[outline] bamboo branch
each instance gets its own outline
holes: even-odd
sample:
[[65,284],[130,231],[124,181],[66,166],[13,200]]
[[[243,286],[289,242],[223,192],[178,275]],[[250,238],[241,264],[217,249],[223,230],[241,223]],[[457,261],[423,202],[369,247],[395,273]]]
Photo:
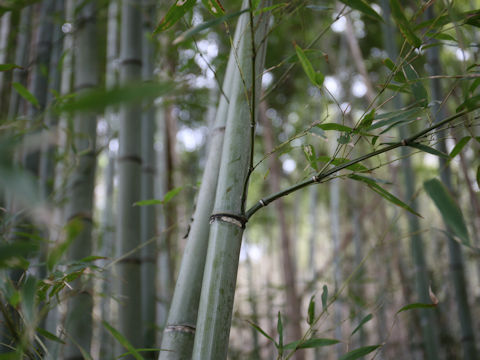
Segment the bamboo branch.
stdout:
[[312,184],[321,182],[328,177],[342,170],[360,162],[373,157],[400,147],[410,145],[420,138],[434,130],[443,126],[479,108],[480,106],[473,109],[460,112],[434,124],[427,128],[407,138],[367,154],[363,155],[343,164],[339,165],[324,172],[320,172],[309,179],[294,185],[274,194],[261,199],[256,203],[246,212],[245,216],[247,220],[260,209],[266,206],[272,202],[289,194]]

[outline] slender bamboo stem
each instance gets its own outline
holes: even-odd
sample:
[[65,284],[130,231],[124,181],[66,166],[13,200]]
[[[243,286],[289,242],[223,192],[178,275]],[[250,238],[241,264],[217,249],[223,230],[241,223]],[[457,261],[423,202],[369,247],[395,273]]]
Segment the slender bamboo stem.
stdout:
[[[240,39],[244,47],[238,58],[239,73],[243,75],[242,82],[238,81],[233,84],[229,106],[219,175],[213,215],[211,217],[210,234],[201,295],[192,360],[214,359],[219,360],[227,358],[228,343],[239,258],[239,254],[244,225],[243,209],[244,187],[251,165],[250,151],[252,147],[251,140],[251,124],[256,122],[249,117],[256,114],[256,109],[252,112],[249,105],[254,102],[244,94],[252,95],[252,88],[258,86],[257,82],[252,83],[252,79],[258,79],[250,73],[264,66],[264,52],[259,50],[256,58],[257,62],[254,67],[251,61],[253,52],[250,31],[255,31],[255,44],[266,37],[269,13],[262,13],[257,23],[250,23]],[[265,1],[264,6],[269,6]],[[259,93],[258,88],[255,93]]]
[[260,209],[265,206],[278,199],[312,184],[322,182],[329,177],[338,172],[360,162],[403,146],[408,146],[436,129],[441,128],[459,118],[479,108],[480,106],[472,109],[462,111],[444,119],[407,138],[367,154],[358,157],[350,161],[314,175],[312,178],[301,182],[276,193],[263,198],[253,205],[245,214],[246,218],[249,219]]
[[[117,249],[118,255],[124,254],[138,248],[140,244],[140,208],[132,205],[140,199],[140,177],[142,161],[140,143],[140,127],[135,120],[140,112],[140,107],[131,104],[121,106],[120,113],[118,172],[118,202]],[[142,319],[141,302],[141,258],[138,250],[129,256],[122,259],[117,265],[120,302],[119,304],[118,329],[134,347],[141,347],[143,342],[143,332],[138,330],[138,322]],[[142,35],[142,21],[141,8],[142,0],[123,0],[121,10],[120,85],[126,85],[141,79],[142,63],[141,55]]]
[[[75,166],[68,183],[68,199],[65,209],[65,220],[69,221],[75,221],[81,224],[82,229],[69,248],[69,259],[74,260],[79,260],[92,254],[93,197],[95,180],[96,156],[96,128],[97,122],[96,115],[91,113],[77,113],[74,118],[73,128],[74,132],[74,144],[78,152],[75,156]],[[77,92],[82,92],[98,86],[99,72],[96,40],[97,36],[96,15],[95,2],[88,2],[77,15],[79,26],[75,33],[75,80],[74,87]],[[65,349],[65,359],[79,359],[82,355],[79,346],[89,353],[92,337],[92,312],[93,304],[91,279],[86,274],[84,279],[80,279],[75,282],[73,296],[68,303],[68,309],[65,327],[68,337]]]

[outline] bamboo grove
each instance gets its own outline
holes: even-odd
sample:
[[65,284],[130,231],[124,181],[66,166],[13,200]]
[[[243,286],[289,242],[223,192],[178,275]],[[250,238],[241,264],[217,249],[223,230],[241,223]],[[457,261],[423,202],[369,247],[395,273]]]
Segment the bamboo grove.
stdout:
[[378,359],[477,360],[480,343],[480,177],[478,121],[480,73],[479,69],[480,3],[475,1],[328,0],[268,1],[177,0],[169,4],[150,0],[7,0],[0,3],[0,359],[158,359],[162,360],[251,359]]

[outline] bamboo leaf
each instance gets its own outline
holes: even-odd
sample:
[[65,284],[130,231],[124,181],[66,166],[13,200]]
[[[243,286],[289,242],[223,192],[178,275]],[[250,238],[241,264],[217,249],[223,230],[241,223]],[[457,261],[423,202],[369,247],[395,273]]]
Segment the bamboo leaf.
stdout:
[[424,182],[424,187],[429,197],[433,200],[441,215],[445,223],[462,242],[467,245],[470,245],[470,241],[468,231],[461,210],[446,188],[438,179],[435,178]]
[[[317,161],[327,162],[328,163],[329,162],[334,165],[337,166],[341,165],[350,161],[350,159],[344,158],[337,158],[331,159],[330,157],[326,156],[319,156],[318,158],[317,156]],[[356,163],[351,165],[346,168],[347,169],[354,171],[363,172],[367,172],[370,170],[369,169],[360,163]]]
[[480,101],[480,95],[476,95],[466,99],[461,105],[457,107],[456,112],[459,112],[466,109],[467,110],[473,110],[477,108],[478,108]]
[[163,205],[167,203],[168,202],[180,192],[183,188],[184,187],[178,187],[173,189],[166,193],[166,194],[162,200],[154,199],[145,200],[139,201],[134,203],[134,206],[138,206],[159,205]]
[[390,0],[390,5],[393,18],[399,29],[402,34],[405,38],[413,47],[418,48],[421,46],[422,42],[415,34],[413,30],[410,22],[405,16],[400,4],[398,0]]
[[261,328],[256,324],[250,321],[251,320],[246,320],[253,328],[259,332],[268,339],[274,343],[277,348],[278,346],[278,345],[274,339],[269,335]]
[[371,346],[367,346],[356,349],[349,352],[341,356],[339,360],[354,360],[362,357],[376,350],[382,346],[380,345],[373,345]]
[[372,314],[368,314],[360,321],[359,325],[355,328],[351,334],[351,336],[353,335],[362,328],[364,324],[371,320],[373,317],[373,315]]
[[315,319],[315,295],[312,295],[309,302],[307,315],[307,322],[310,326],[311,325],[314,323]]
[[277,326],[278,338],[279,336],[278,347],[281,352],[283,349],[283,324],[281,314],[279,310],[278,315]]
[[137,351],[127,339],[120,333],[107,322],[105,321],[101,321],[104,326],[118,342],[130,352],[133,357],[137,360],[144,360],[144,359]]
[[449,159],[449,156],[446,154],[440,151],[426,145],[418,143],[409,143],[408,146],[431,154],[442,158]]
[[37,326],[36,330],[39,334],[49,340],[63,344],[65,344],[65,342],[61,339],[52,333],[42,328],[38,327]]
[[459,154],[468,143],[471,138],[471,136],[466,136],[459,140],[448,156],[449,156],[450,159],[452,159]]
[[399,311],[398,309],[397,314],[401,313],[402,312],[414,309],[421,309],[430,308],[434,308],[438,305],[436,304],[417,303],[413,303],[402,307]]
[[268,11],[272,11],[278,8],[287,6],[289,4],[285,3],[280,3],[273,5],[259,9],[258,9],[254,11],[254,15],[256,16],[260,14]]
[[418,75],[412,65],[408,64],[403,67],[403,71],[407,79],[410,83],[410,87],[417,103],[424,107],[428,105],[428,96],[427,92],[425,88],[419,79]]
[[225,12],[225,11],[219,0],[202,0],[203,5],[214,15],[217,16],[223,15]]
[[396,197],[392,194],[380,186],[373,180],[370,178],[354,174],[348,175],[351,179],[363,182],[368,185],[371,189],[384,198],[394,204],[420,217],[422,216],[415,211],[409,206]]
[[325,131],[333,130],[337,131],[346,132],[353,132],[353,130],[352,128],[345,125],[340,124],[336,123],[322,123],[324,124],[319,124],[315,126]]
[[22,67],[15,64],[0,64],[0,71],[8,71],[17,68],[21,69]]
[[31,93],[21,84],[17,82],[13,82],[12,85],[13,87],[19,94],[21,96],[26,100],[38,108],[40,107],[39,103],[36,97]]
[[171,6],[166,15],[162,19],[159,24],[154,30],[154,34],[167,30],[171,27],[192,8],[196,4],[196,0],[176,0],[175,5]]
[[[380,114],[375,115],[376,122],[368,128],[368,132],[369,131],[385,126],[390,126],[389,128],[398,124],[406,123],[415,119],[419,116],[423,109],[416,107],[411,109],[395,111],[386,113]],[[385,130],[381,132],[385,132]]]
[[358,132],[362,130],[362,129],[366,129],[370,127],[375,117],[375,108],[369,112],[369,113],[364,116],[360,122],[355,130],[355,132]]
[[382,17],[367,3],[363,0],[340,0],[341,2],[350,7],[353,9],[357,10],[368,16],[381,22],[384,22]]
[[249,9],[245,9],[240,11],[228,14],[222,16],[209,21],[203,23],[188,30],[184,32],[174,40],[172,44],[176,45],[183,42],[193,36],[202,31],[215,26],[233,18],[237,17],[244,13],[249,11]]
[[303,50],[297,45],[295,45],[295,48],[297,56],[301,64],[304,71],[309,79],[313,85],[320,86],[323,84],[323,75],[317,77],[317,74],[314,69],[310,61],[306,56]]
[[25,281],[22,287],[21,293],[22,303],[21,307],[22,307],[23,318],[25,322],[29,325],[34,323],[35,319],[36,311],[36,304],[35,299],[37,284],[37,280],[32,276],[28,276]]
[[292,342],[284,346],[284,349],[291,350],[310,348],[315,348],[319,347],[328,346],[340,343],[340,341],[335,339],[321,338],[313,338],[303,341],[303,342],[300,340]]
[[171,94],[175,86],[171,83],[165,82],[157,83],[153,82],[149,83],[142,82],[125,86],[112,88],[108,90],[104,89],[93,89],[77,95],[65,103],[58,106],[58,110],[67,112],[82,111],[103,111],[106,107],[129,103],[140,103],[147,100],[152,100],[167,93]]
[[327,285],[324,285],[323,288],[321,298],[322,304],[322,308],[324,312],[327,308],[328,294],[328,289]]

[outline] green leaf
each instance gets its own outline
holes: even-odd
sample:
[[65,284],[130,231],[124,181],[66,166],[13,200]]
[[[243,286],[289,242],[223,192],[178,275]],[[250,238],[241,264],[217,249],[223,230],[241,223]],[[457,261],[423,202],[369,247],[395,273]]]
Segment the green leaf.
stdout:
[[315,322],[315,295],[312,295],[309,302],[307,316],[307,322],[310,326],[311,325]]
[[369,113],[364,116],[357,126],[355,130],[355,132],[358,132],[362,130],[362,129],[366,129],[370,127],[372,123],[375,116],[375,109],[374,107]]
[[12,85],[13,87],[19,94],[21,96],[37,108],[41,107],[40,106],[38,101],[36,97],[31,93],[21,84],[17,82],[13,82]]
[[471,138],[471,136],[466,136],[459,140],[448,156],[449,156],[450,159],[452,159],[459,154],[468,143]]
[[246,320],[250,325],[264,336],[275,344],[276,347],[278,347],[278,345],[274,339],[269,335],[261,328],[256,324],[250,321],[251,320]]
[[104,326],[118,342],[130,352],[136,360],[144,360],[144,359],[137,351],[127,339],[120,333],[107,322],[105,321],[101,321]]
[[349,352],[341,356],[339,360],[354,360],[362,357],[376,350],[382,346],[383,345],[373,345],[371,346],[367,346],[356,349]]
[[324,285],[323,288],[321,298],[323,312],[324,311],[327,309],[328,293],[328,289],[327,285]]
[[412,26],[410,21],[405,17],[403,10],[398,0],[390,0],[390,5],[393,18],[399,29],[401,33],[405,38],[413,47],[418,48],[422,45],[422,41],[416,36],[413,30],[413,26]]
[[340,343],[340,341],[335,339],[321,338],[314,338],[303,341],[303,342],[300,340],[292,342],[284,346],[284,349],[291,350],[310,348],[314,348],[333,345]]
[[408,143],[408,146],[431,154],[442,158],[449,159],[449,156],[446,154],[440,151],[426,145],[418,143]]
[[254,13],[255,17],[256,16],[260,14],[265,12],[272,11],[278,8],[287,6],[289,4],[285,3],[279,3],[270,6],[255,10]]
[[314,170],[318,171],[317,160],[315,150],[313,146],[309,144],[308,145],[304,145],[302,146],[303,152],[306,158],[310,165]]
[[398,309],[397,314],[401,313],[402,312],[414,309],[421,309],[430,308],[434,308],[438,305],[434,304],[418,303],[413,303],[402,307],[399,311]]
[[134,206],[138,206],[159,205],[163,205],[167,203],[183,189],[183,187],[178,187],[173,189],[168,192],[167,193],[162,200],[154,199],[152,199],[140,201],[134,203]]
[[466,99],[461,105],[457,107],[456,112],[459,112],[463,110],[473,110],[477,109],[480,105],[480,95],[476,95]]
[[16,68],[20,68],[21,69],[22,67],[15,64],[0,64],[0,71],[8,71]]
[[388,69],[392,71],[395,71],[396,66],[394,62],[389,58],[385,58],[383,61],[383,62]]
[[244,13],[249,11],[249,9],[245,9],[240,11],[233,13],[228,14],[203,23],[199,25],[184,32],[174,40],[172,44],[176,45],[183,42],[193,36],[202,31],[215,26],[228,20],[235,17],[239,16]]
[[23,316],[24,321],[29,325],[34,323],[36,316],[36,306],[35,297],[37,285],[37,280],[32,276],[28,276],[23,284],[21,292],[22,304],[21,304]]
[[279,339],[278,344],[278,348],[281,350],[283,350],[283,324],[281,315],[280,310],[278,313],[277,328],[278,335]]
[[418,75],[412,65],[408,64],[403,67],[403,71],[408,81],[416,102],[423,107],[426,107],[428,103],[428,94],[425,88],[422,83],[419,79]]
[[12,265],[22,263],[24,258],[32,255],[39,250],[39,243],[35,241],[16,241],[12,243],[5,243],[0,245],[0,267],[12,267]]
[[196,0],[176,0],[175,5],[171,6],[166,15],[162,19],[159,24],[154,30],[154,34],[164,31],[170,28],[192,8],[196,4]]
[[375,120],[377,120],[373,125],[368,128],[368,132],[369,131],[385,126],[388,126],[380,133],[383,133],[395,126],[403,123],[407,123],[418,118],[418,116],[422,113],[423,109],[418,107],[410,109],[406,110],[401,110],[375,115]]
[[322,123],[315,126],[325,131],[333,130],[337,131],[346,132],[353,132],[353,129],[347,126],[341,124],[335,123]]
[[368,16],[381,22],[384,22],[382,17],[371,7],[363,0],[340,0],[341,2],[350,7],[353,9],[357,10]]
[[226,12],[225,11],[219,0],[202,0],[203,5],[215,16],[220,16],[224,14]]
[[39,334],[49,340],[63,344],[65,344],[65,342],[61,339],[52,333],[42,328],[38,327],[37,326],[36,330]]
[[368,314],[360,321],[359,325],[355,328],[351,334],[351,336],[353,335],[362,328],[364,324],[371,320],[373,317],[373,315],[372,314]]
[[120,87],[116,87],[109,90],[103,89],[95,89],[84,91],[65,103],[58,106],[58,110],[70,112],[79,111],[103,111],[106,107],[123,104],[132,103],[141,103],[147,100],[152,100],[160,96],[167,94],[171,94],[174,87],[173,83],[163,82],[151,82],[147,83],[144,82],[140,83],[135,83]]
[[348,175],[351,179],[363,182],[368,185],[371,189],[384,198],[394,204],[420,217],[422,216],[415,211],[409,206],[396,197],[392,194],[380,186],[373,180],[370,178],[354,174]]
[[470,245],[470,241],[468,231],[461,210],[447,189],[438,179],[435,178],[424,182],[424,187],[428,195],[434,202],[440,212],[445,223],[462,242],[467,245]]
[[[295,45],[295,48],[297,56],[301,64],[304,71],[309,79],[313,85],[320,86],[322,85],[323,81],[323,75],[317,78],[317,74],[314,69],[310,61],[306,56],[303,50],[297,45]],[[318,81],[321,80],[321,82]]]
[[[337,166],[341,165],[350,161],[350,159],[344,158],[337,158],[331,159],[330,157],[326,156],[319,156],[318,158],[317,156],[317,161],[320,161],[328,163],[329,162],[335,166]],[[359,163],[349,165],[346,169],[359,172],[368,172],[369,170],[368,168],[363,165]]]

